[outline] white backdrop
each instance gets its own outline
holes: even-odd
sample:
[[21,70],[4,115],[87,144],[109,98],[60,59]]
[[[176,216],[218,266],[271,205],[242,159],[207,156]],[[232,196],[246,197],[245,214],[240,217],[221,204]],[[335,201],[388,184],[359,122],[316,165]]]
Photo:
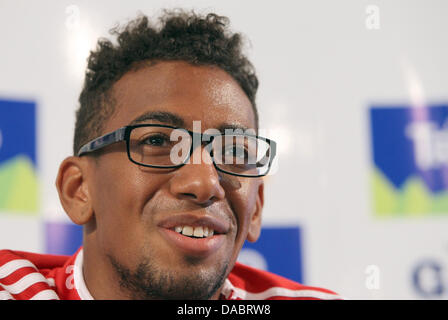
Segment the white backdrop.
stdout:
[[[257,1],[253,0],[201,1],[134,0],[122,1],[98,0],[94,1],[66,0],[50,1],[0,0],[0,98],[32,100],[38,104],[38,167],[41,216],[34,217],[6,212],[0,213],[0,247],[43,252],[41,219],[68,221],[59,203],[54,183],[59,163],[72,152],[74,112],[81,87],[87,54],[99,37],[108,35],[107,31],[117,23],[134,18],[138,12],[157,17],[161,8],[179,7],[194,8],[200,12],[212,11],[229,17],[233,29],[244,33],[250,41],[247,51],[258,72],[260,87],[257,99],[262,126],[279,144],[278,172],[266,179],[264,225],[300,225],[303,232],[304,278],[306,284],[326,287],[353,299],[394,299],[448,298],[448,236],[445,230],[448,226],[448,214],[413,216],[407,215],[379,218],[373,211],[370,180],[372,156],[368,108],[375,103],[387,105],[440,102],[448,102],[446,74],[448,74],[447,1],[370,0],[322,1]],[[422,268],[418,288],[413,281],[414,270],[423,259],[431,259],[439,268]],[[440,287],[438,294],[426,296],[421,292],[430,292]]]

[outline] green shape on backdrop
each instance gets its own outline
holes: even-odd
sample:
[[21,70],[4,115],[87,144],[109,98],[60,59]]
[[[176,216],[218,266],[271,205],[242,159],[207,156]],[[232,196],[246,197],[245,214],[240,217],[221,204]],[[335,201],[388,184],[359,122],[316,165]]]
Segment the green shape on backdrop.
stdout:
[[415,176],[411,177],[405,182],[401,188],[395,188],[383,173],[378,169],[374,167],[371,177],[371,184],[373,196],[373,206],[375,214],[379,217],[406,216],[420,216],[432,214],[443,214],[448,213],[448,191],[435,193],[431,193],[422,180]]
[[36,173],[31,160],[24,156],[18,156],[4,162],[0,166],[0,211],[17,212],[28,214],[33,214],[38,212],[38,185]]

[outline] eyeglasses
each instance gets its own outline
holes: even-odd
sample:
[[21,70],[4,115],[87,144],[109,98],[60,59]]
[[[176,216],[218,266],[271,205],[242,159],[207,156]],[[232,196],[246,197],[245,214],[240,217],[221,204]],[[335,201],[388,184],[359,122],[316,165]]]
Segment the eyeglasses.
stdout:
[[[266,138],[233,130],[229,134],[226,129],[225,134],[217,131],[210,133],[197,133],[188,130],[167,125],[151,124],[125,126],[95,139],[82,146],[77,155],[81,156],[95,151],[117,142],[126,141],[127,154],[130,161],[138,165],[146,167],[166,169],[178,168],[190,162],[195,148],[206,143],[204,149],[208,151],[214,165],[217,170],[231,175],[245,177],[259,177],[267,175],[270,169],[276,153],[276,142]],[[200,161],[207,161],[206,157],[201,157]],[[195,158],[192,163],[197,163]]]

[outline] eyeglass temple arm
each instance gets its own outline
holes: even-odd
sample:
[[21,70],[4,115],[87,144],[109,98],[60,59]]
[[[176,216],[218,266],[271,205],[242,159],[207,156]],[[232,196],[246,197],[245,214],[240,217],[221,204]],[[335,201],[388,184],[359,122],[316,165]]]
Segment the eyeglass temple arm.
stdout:
[[125,138],[126,127],[121,127],[123,128],[117,129],[117,130],[99,137],[89,142],[81,147],[77,155],[77,156],[81,156],[83,154],[95,151],[108,145],[124,140]]
[[262,167],[267,164],[271,164],[276,154],[276,144],[274,141],[270,140],[269,143],[270,147],[266,152],[262,159],[258,160],[256,164],[257,167]]

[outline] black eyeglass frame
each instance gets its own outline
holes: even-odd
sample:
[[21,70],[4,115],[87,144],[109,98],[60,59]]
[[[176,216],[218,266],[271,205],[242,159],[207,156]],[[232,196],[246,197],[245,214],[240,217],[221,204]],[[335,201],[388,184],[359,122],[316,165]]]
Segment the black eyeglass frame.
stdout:
[[[201,141],[201,145],[206,142],[211,145],[214,138],[219,135],[213,134],[196,133],[183,128],[160,124],[138,124],[136,125],[128,125],[120,128],[114,131],[101,136],[83,145],[79,150],[77,154],[78,157],[98,150],[117,142],[126,141],[126,146],[128,158],[133,163],[146,167],[165,169],[181,168],[191,157],[195,148],[194,141]],[[183,162],[179,164],[171,166],[166,166],[150,165],[138,162],[132,159],[130,152],[130,138],[132,130],[141,127],[158,127],[181,130],[188,132],[192,139],[192,141],[189,154]],[[254,178],[266,176],[269,172],[276,154],[276,142],[270,139],[256,135],[253,135],[245,133],[235,133],[234,136],[248,136],[262,140],[268,143],[270,147],[270,156],[267,170],[264,174],[256,175],[247,175],[230,172],[218,167],[216,163],[211,150],[209,150],[214,166],[218,171],[228,174],[236,176]],[[205,137],[205,141],[202,138]]]

